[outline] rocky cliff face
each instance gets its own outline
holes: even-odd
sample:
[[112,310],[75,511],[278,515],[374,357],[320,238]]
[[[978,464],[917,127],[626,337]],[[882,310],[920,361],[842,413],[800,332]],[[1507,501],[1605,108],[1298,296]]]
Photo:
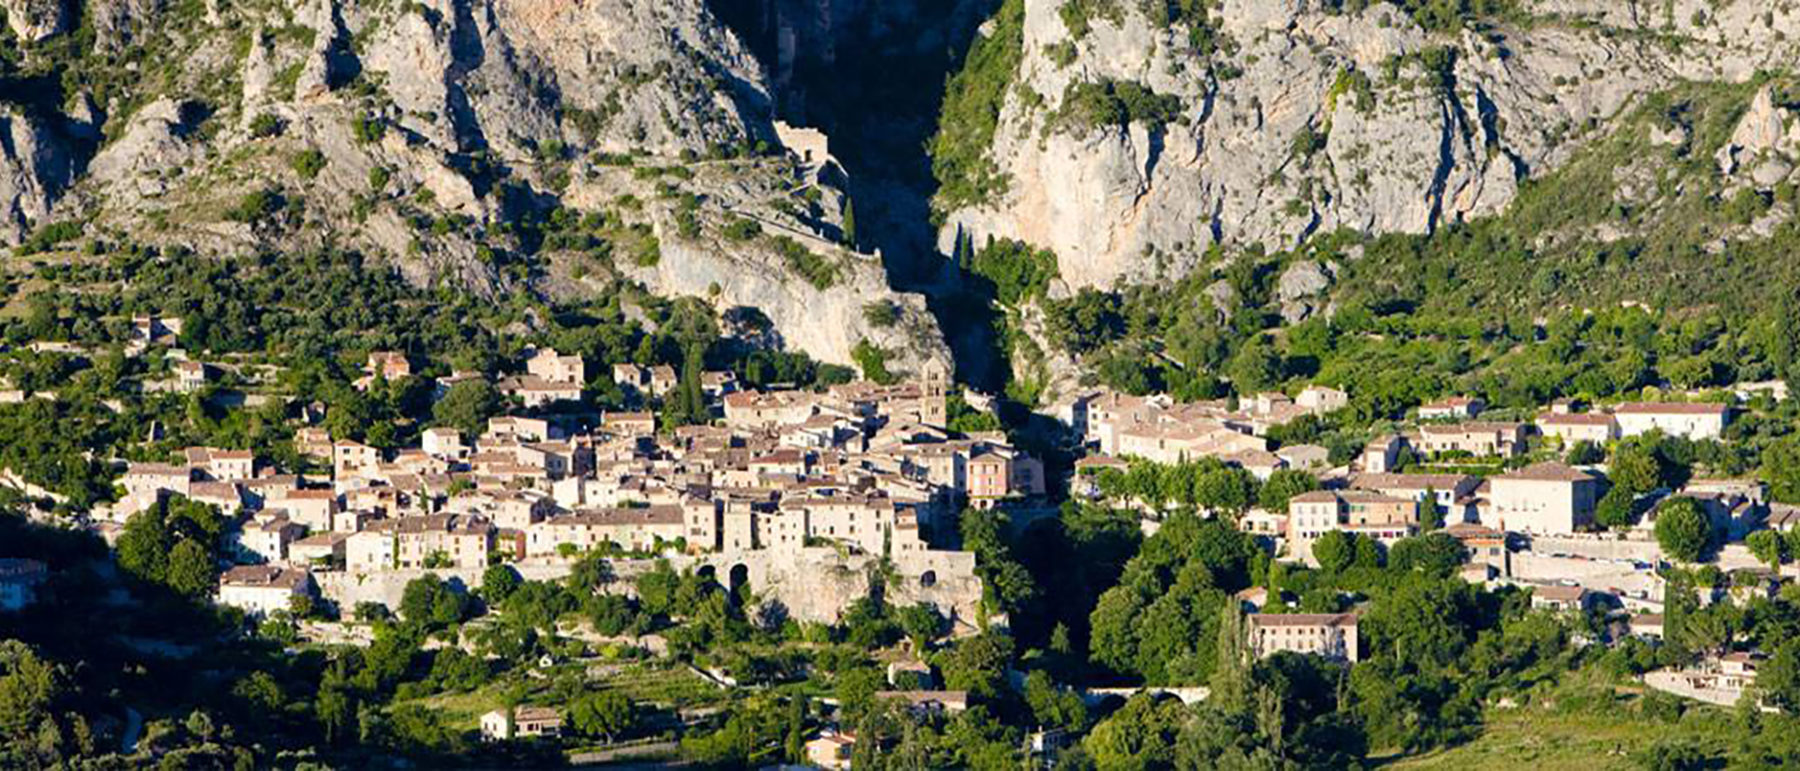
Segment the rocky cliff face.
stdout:
[[[1329,11],[1313,0],[1224,0],[1205,20],[1153,20],[1149,3],[1095,0],[1023,0],[1020,65],[1000,109],[989,158],[1007,182],[1003,193],[947,211],[939,245],[947,252],[959,234],[1011,237],[1056,250],[1067,288],[1182,275],[1214,245],[1285,248],[1316,234],[1346,228],[1367,232],[1425,233],[1447,222],[1499,212],[1513,199],[1522,181],[1554,169],[1633,100],[1680,80],[1744,81],[1761,69],[1792,66],[1798,42],[1782,31],[1800,29],[1800,9],[1789,4],[1556,0],[1523,3],[1520,16],[1482,30],[1426,31],[1396,7],[1381,2],[1355,13]],[[1775,143],[1786,129],[1764,120],[1736,144],[1749,149]],[[1171,114],[1143,115],[1141,105],[1175,105]],[[1791,168],[1764,166],[1759,177],[1786,177]],[[1094,99],[1098,87],[1123,96],[1110,102]],[[1209,58],[1194,41],[1203,38],[1213,50]]]
[[[902,367],[948,354],[921,300],[890,291],[878,264],[838,247],[844,200],[841,176],[783,159],[764,67],[700,0],[423,0],[320,0],[166,5],[154,0],[89,0],[86,4],[5,0],[15,66],[0,63],[0,243],[17,244],[50,222],[82,220],[87,237],[184,247],[221,256],[266,249],[351,248],[389,257],[416,281],[455,280],[480,293],[602,291],[615,279],[640,282],[653,292],[706,295],[722,308],[757,307],[779,327],[779,338],[827,362],[848,363],[858,340],[888,340]],[[877,330],[865,319],[864,306],[877,301],[903,309],[901,323]],[[770,223],[758,239],[726,239],[719,230],[741,218]],[[808,280],[795,265],[840,264],[831,281]],[[561,208],[588,225],[549,234],[551,216]],[[768,256],[795,243],[813,257]],[[892,329],[910,330],[903,347]]]

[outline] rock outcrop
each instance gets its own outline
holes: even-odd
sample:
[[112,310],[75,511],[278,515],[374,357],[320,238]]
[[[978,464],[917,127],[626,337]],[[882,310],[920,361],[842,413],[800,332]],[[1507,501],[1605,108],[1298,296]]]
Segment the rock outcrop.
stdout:
[[[424,0],[417,2],[310,0],[289,4],[169,4],[159,0],[0,0],[20,45],[24,73],[54,72],[53,81],[106,80],[105,104],[90,106],[89,94],[45,91],[27,100],[0,93],[0,243],[15,244],[49,221],[78,220],[133,241],[224,254],[346,246],[389,259],[421,284],[451,278],[478,294],[604,292],[622,279],[661,294],[703,296],[722,312],[754,307],[775,326],[765,338],[846,365],[859,341],[882,345],[902,369],[949,355],[922,299],[890,290],[879,260],[838,248],[845,205],[840,176],[801,173],[781,158],[768,75],[747,46],[714,17],[705,0]],[[581,238],[616,237],[644,251],[592,265],[591,249],[549,244],[519,227],[562,211],[594,225]],[[778,256],[767,238],[749,242],[718,236],[734,217],[754,217],[815,257]],[[67,32],[76,12],[95,33],[94,51],[70,64],[45,40]],[[822,287],[794,267],[817,259],[840,264],[833,281]],[[897,308],[895,324],[877,328],[864,318],[872,302]],[[91,124],[106,134],[70,142],[70,128]]]
[[32,223],[46,217],[62,191],[72,182],[75,169],[74,152],[46,121],[0,104],[0,244],[15,243]]
[[68,9],[62,0],[2,0],[0,4],[0,11],[4,12],[11,31],[22,43],[36,43],[63,31],[68,23]]
[[[1081,29],[1069,29],[1062,0],[1024,0],[1021,62],[1001,109],[989,157],[1010,182],[1004,195],[948,212],[939,234],[946,252],[956,233],[1014,238],[1057,251],[1062,277],[1075,288],[1175,276],[1192,269],[1212,244],[1287,248],[1315,234],[1336,231],[1425,233],[1452,221],[1497,213],[1514,199],[1521,181],[1559,167],[1603,123],[1639,98],[1681,80],[1740,82],[1769,67],[1790,67],[1800,43],[1780,31],[1800,28],[1800,8],[1779,4],[1717,4],[1694,0],[1659,3],[1553,0],[1525,4],[1530,20],[1485,31],[1427,32],[1395,6],[1381,2],[1356,13],[1331,12],[1309,0],[1226,0],[1212,11],[1206,33],[1218,47],[1209,60],[1194,49],[1194,24],[1152,21],[1139,3],[1094,1]],[[1125,82],[1180,101],[1176,116],[1087,125],[1067,114],[1073,86]],[[1788,133],[1765,99],[1735,141],[1742,157]],[[1788,172],[1774,165],[1756,170],[1760,182]]]

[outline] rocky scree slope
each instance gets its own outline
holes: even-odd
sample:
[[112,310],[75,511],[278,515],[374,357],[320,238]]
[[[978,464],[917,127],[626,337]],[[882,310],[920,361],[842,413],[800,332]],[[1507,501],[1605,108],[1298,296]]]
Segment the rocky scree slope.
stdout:
[[[1529,0],[1507,18],[1427,31],[1397,6],[1380,2],[1352,12],[1315,0],[1222,0],[1214,5],[1116,0],[1008,0],[987,27],[969,62],[1006,83],[978,90],[992,119],[991,137],[962,125],[944,129],[964,151],[950,169],[939,137],[939,246],[948,254],[958,238],[1010,237],[1055,250],[1062,279],[1056,291],[1180,277],[1202,262],[1211,247],[1289,249],[1316,234],[1336,231],[1429,233],[1449,222],[1499,213],[1517,196],[1521,183],[1551,173],[1643,97],[1681,81],[1745,82],[1766,69],[1793,69],[1800,4],[1686,1]],[[1767,187],[1792,178],[1791,163],[1763,164],[1752,151],[1755,183]],[[1776,117],[1745,138],[1744,147],[1772,146],[1789,128]],[[1330,273],[1319,269],[1291,280],[1297,296],[1317,291]],[[957,83],[946,112],[955,113]]]
[[[781,154],[764,70],[699,0],[408,0],[220,2],[216,0],[0,0],[0,241],[34,251],[90,241],[176,246],[221,256],[260,250],[351,248],[389,257],[414,282],[449,281],[477,292],[595,293],[627,280],[658,294],[703,295],[721,311],[755,307],[773,326],[772,339],[830,362],[849,363],[860,340],[880,345],[900,368],[948,355],[921,297],[890,291],[878,260],[844,248],[842,181]],[[874,324],[871,303],[893,309]]]

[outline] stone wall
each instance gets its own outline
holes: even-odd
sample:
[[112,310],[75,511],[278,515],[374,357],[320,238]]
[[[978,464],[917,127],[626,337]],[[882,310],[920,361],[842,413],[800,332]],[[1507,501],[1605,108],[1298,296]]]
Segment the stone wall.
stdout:
[[[1653,563],[1662,558],[1660,547],[1654,540],[1620,540],[1609,538],[1573,536],[1567,537],[1534,536],[1531,540],[1531,551],[1541,554],[1565,554],[1602,560],[1635,560]],[[1763,566],[1740,544],[1729,544],[1722,548],[1714,561],[1721,569],[1730,570]]]
[[[853,602],[869,595],[872,575],[880,572],[879,559],[868,555],[840,555],[835,549],[821,547],[795,550],[763,550],[668,558],[670,565],[678,571],[693,570],[712,573],[725,587],[745,582],[760,597],[781,603],[794,620],[834,623],[841,612]],[[975,572],[974,555],[968,552],[930,551],[896,556],[883,582],[885,599],[895,607],[929,602],[952,621],[954,634],[972,633],[978,626],[983,586]],[[459,589],[479,589],[484,569],[451,569],[432,570],[414,569],[364,573],[341,571],[315,573],[314,577],[322,595],[346,612],[362,602],[373,602],[397,609],[407,584],[430,572]],[[634,577],[655,568],[656,559],[612,560],[620,591],[630,592]],[[570,574],[569,563],[547,562],[513,566],[527,580],[557,580]]]

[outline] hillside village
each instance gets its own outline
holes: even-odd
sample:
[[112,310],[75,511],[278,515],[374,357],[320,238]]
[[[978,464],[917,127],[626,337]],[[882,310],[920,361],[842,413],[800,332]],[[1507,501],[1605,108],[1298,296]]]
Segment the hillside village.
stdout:
[[1709,0],[707,0],[203,2],[0,0],[0,571],[0,768],[360,769],[517,768],[1192,771],[1800,768],[1800,398],[1800,79],[1793,74],[1800,5]]
[[[247,452],[193,446],[175,463],[130,462],[119,481],[125,495],[95,516],[95,528],[114,539],[130,517],[176,495],[242,517],[230,541],[243,567],[221,576],[221,598],[255,614],[284,609],[293,595],[318,594],[343,608],[370,601],[396,606],[405,581],[430,570],[460,575],[471,590],[489,565],[510,562],[540,578],[565,573],[578,555],[595,552],[645,563],[659,559],[713,571],[736,587],[753,576],[805,620],[832,621],[856,597],[814,598],[798,567],[823,560],[880,558],[898,568],[898,594],[932,600],[962,629],[979,624],[980,588],[970,555],[942,548],[955,528],[957,506],[1044,500],[1043,464],[994,435],[958,437],[946,431],[947,376],[940,370],[918,381],[888,386],[859,381],[819,391],[738,392],[731,372],[704,372],[704,399],[720,420],[667,432],[650,411],[601,413],[594,427],[569,428],[564,420],[520,414],[490,418],[482,436],[465,438],[455,428],[425,428],[419,445],[388,453],[313,427],[295,431],[295,450],[330,473],[300,476]],[[521,374],[499,376],[499,387],[526,411],[560,401],[577,402],[588,376],[582,359],[546,349],[531,353]],[[672,368],[619,364],[610,373],[632,400],[647,405],[677,388]],[[412,376],[405,355],[372,352],[360,387]],[[787,575],[800,589],[765,580]]]
[[[291,449],[306,466],[288,469],[250,450],[190,446],[166,461],[131,461],[120,468],[117,499],[86,512],[85,526],[115,545],[136,517],[184,499],[224,514],[230,565],[219,572],[212,599],[253,619],[299,617],[298,637],[321,643],[369,642],[350,617],[403,612],[405,597],[421,579],[479,593],[498,567],[531,581],[560,581],[602,556],[623,592],[648,571],[673,570],[754,594],[764,606],[802,623],[836,624],[874,589],[896,604],[933,607],[953,639],[1007,624],[973,553],[960,550],[965,511],[994,511],[1016,519],[1054,514],[1064,499],[1135,511],[1146,536],[1186,506],[1234,525],[1277,561],[1331,572],[1432,536],[1453,554],[1461,579],[1491,590],[1510,585],[1529,592],[1531,608],[1585,618],[1591,643],[1662,640],[1671,587],[1663,568],[1700,561],[1715,565],[1721,579],[1692,589],[1697,607],[1776,595],[1799,573],[1784,557],[1800,549],[1800,507],[1772,502],[1762,481],[1663,473],[1681,483],[1626,490],[1626,522],[1602,511],[1616,495],[1623,442],[1728,442],[1734,420],[1786,400],[1782,383],[1757,384],[1695,400],[1585,405],[1562,399],[1531,415],[1489,410],[1479,398],[1452,397],[1427,404],[1353,451],[1271,438],[1344,409],[1350,395],[1325,386],[1190,403],[1100,389],[1080,392],[1048,408],[1074,467],[1059,471],[997,432],[953,432],[950,410],[969,408],[943,368],[884,385],[862,380],[813,389],[754,390],[726,370],[679,377],[673,367],[622,363],[596,374],[580,356],[529,348],[515,371],[458,372],[436,379],[433,399],[466,381],[490,381],[512,406],[471,437],[448,425],[422,429],[417,444],[388,451],[329,433],[315,408],[302,409]],[[1286,651],[1354,664],[1363,652],[1357,606],[1322,612],[1262,586],[1235,595],[1246,613],[1242,642],[1256,658]],[[1727,646],[1695,664],[1646,673],[1646,685],[1683,696],[1729,706],[1751,691],[1764,651]],[[524,707],[483,717],[480,733],[492,740],[557,736],[565,717],[554,708]],[[14,559],[0,573],[7,608],[24,608],[45,576],[44,564]],[[398,351],[368,353],[359,390],[415,377],[418,363]],[[807,749],[825,768],[846,765],[856,739],[845,726],[820,735]],[[571,411],[596,378],[608,378],[634,410]],[[181,357],[168,387],[178,393],[204,390],[222,367]],[[179,319],[139,319],[133,354],[173,343]],[[691,395],[703,401],[707,419],[679,427],[658,418],[658,408]],[[895,690],[936,710],[966,708],[966,690]],[[1673,545],[1659,521],[1698,515],[1699,543]],[[1226,474],[1237,492],[1206,492],[1194,475]]]

